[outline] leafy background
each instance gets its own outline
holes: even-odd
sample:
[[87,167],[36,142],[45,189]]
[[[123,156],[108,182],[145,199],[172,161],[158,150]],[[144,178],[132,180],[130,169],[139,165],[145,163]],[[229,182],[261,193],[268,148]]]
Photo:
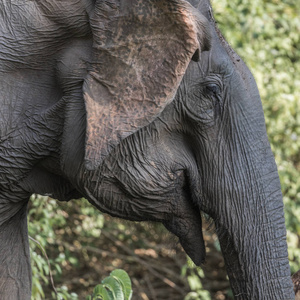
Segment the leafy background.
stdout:
[[[207,260],[203,268],[195,268],[185,255],[176,241],[158,224],[131,223],[113,219],[98,212],[83,199],[66,203],[60,203],[50,198],[34,195],[31,200],[29,210],[29,234],[36,241],[30,240],[33,277],[33,300],[46,299],[85,299],[86,295],[91,294],[93,287],[97,284],[115,268],[123,268],[130,274],[133,284],[133,299],[183,299],[187,300],[198,299],[231,299],[231,293],[217,239],[212,229],[205,230],[205,238],[207,249]],[[300,6],[298,0],[274,0],[270,1],[260,0],[213,0],[213,5],[215,17],[219,27],[229,43],[246,62],[254,74],[262,97],[268,134],[278,166],[284,198],[290,264],[292,274],[300,268],[300,108]],[[58,296],[54,293],[49,277],[50,268],[40,246],[45,248],[49,259]]]

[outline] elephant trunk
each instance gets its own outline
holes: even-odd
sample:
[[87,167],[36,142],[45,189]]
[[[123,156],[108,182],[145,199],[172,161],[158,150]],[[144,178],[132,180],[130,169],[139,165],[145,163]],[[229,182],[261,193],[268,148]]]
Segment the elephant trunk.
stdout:
[[[236,299],[293,299],[292,288],[290,277],[290,271],[288,267],[287,252],[285,238],[285,228],[279,213],[274,211],[274,216],[270,217],[270,224],[262,222],[254,232],[244,234],[248,230],[241,224],[236,232],[226,232],[223,228],[219,227],[221,248],[225,258],[226,266],[232,289]],[[231,248],[233,243],[235,249]]]
[[[230,87],[224,94],[224,110],[219,120],[220,124],[216,135],[209,134],[205,141],[198,139],[201,151],[197,160],[200,167],[200,187],[209,201],[200,201],[200,208],[212,216],[215,222],[218,235],[232,289],[236,299],[294,299],[293,286],[291,281],[287,250],[285,224],[281,188],[276,165],[266,132],[264,116],[260,98],[254,78],[245,65],[224,40],[217,29],[217,35],[221,41],[220,48],[225,49],[233,65],[233,71],[223,82],[224,86]],[[206,161],[210,162],[210,167],[205,166]],[[214,49],[219,45],[213,45]]]
[[216,226],[219,237],[221,248],[224,255],[226,266],[232,289],[236,299],[294,299],[287,252],[286,237],[282,198],[276,166],[270,149],[265,157],[266,167],[262,173],[258,171],[252,179],[248,177],[247,184],[238,186],[237,189],[241,193],[236,192],[231,195],[231,201],[227,201],[223,210],[216,219]]

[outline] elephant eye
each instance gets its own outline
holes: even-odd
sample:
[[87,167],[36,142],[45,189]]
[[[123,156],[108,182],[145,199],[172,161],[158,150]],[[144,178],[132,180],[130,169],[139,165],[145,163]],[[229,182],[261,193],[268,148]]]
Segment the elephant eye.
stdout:
[[192,86],[188,92],[188,101],[184,101],[185,107],[185,115],[198,124],[201,124],[201,126],[210,127],[214,125],[217,118],[222,112],[222,84],[218,84],[218,80],[214,77],[215,78],[209,78],[205,77],[203,81],[201,81],[196,84]]
[[206,95],[210,100],[212,104],[214,112],[214,116],[215,118],[222,113],[222,95],[221,88],[218,84],[212,83],[208,83],[210,84],[205,85],[204,92],[205,90]]
[[207,84],[205,88],[206,92],[208,95],[212,95],[216,96],[216,95],[220,94],[220,87],[216,84]]

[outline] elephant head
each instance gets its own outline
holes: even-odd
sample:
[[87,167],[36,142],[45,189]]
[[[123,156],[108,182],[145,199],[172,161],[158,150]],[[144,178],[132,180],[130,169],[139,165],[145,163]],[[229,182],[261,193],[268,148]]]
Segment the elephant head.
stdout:
[[[22,31],[18,25],[7,30],[7,22],[0,27],[3,33],[15,31],[6,50],[0,53],[2,83],[10,79],[13,92],[5,85],[2,94],[11,99],[17,109],[15,115],[21,118],[19,112],[26,112],[21,126],[0,128],[6,135],[1,141],[0,177],[3,188],[0,192],[0,211],[3,216],[1,240],[6,241],[9,233],[25,225],[24,210],[30,193],[50,194],[62,201],[83,195],[101,211],[128,220],[161,222],[178,237],[184,249],[198,266],[205,260],[205,250],[202,234],[201,211],[209,215],[215,222],[231,285],[236,299],[293,299],[293,291],[288,264],[282,199],[276,166],[267,137],[261,101],[253,76],[240,58],[229,46],[216,27],[208,0],[112,0],[64,1],[34,1],[34,14],[19,10],[21,25],[30,27]],[[24,267],[22,271],[10,266],[7,260],[0,267],[0,289],[7,294],[18,293],[18,284],[22,286],[20,278],[30,268]],[[20,262],[28,260],[28,250],[21,249],[16,253]],[[27,234],[23,229],[14,245]],[[9,8],[5,1],[0,8],[7,12]],[[6,271],[12,274],[10,279],[3,279]],[[13,153],[6,151],[11,145],[15,147]],[[0,253],[10,253],[7,245]],[[5,112],[11,105],[4,106]],[[22,21],[27,18],[31,23]],[[13,226],[12,219],[18,226]],[[3,288],[5,282],[9,287]]]

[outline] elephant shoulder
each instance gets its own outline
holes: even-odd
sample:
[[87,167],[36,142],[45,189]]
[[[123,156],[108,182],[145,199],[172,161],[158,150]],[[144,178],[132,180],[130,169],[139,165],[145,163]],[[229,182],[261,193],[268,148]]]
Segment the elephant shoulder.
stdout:
[[18,67],[28,67],[32,69],[42,69],[46,61],[50,61],[56,54],[61,49],[71,41],[79,37],[85,37],[90,36],[89,16],[87,10],[87,5],[83,3],[90,0],[82,0],[78,1],[72,0],[55,0],[51,1],[47,0],[19,1],[20,0],[5,0],[0,2],[0,42],[1,46],[0,57],[0,69],[1,71]]

